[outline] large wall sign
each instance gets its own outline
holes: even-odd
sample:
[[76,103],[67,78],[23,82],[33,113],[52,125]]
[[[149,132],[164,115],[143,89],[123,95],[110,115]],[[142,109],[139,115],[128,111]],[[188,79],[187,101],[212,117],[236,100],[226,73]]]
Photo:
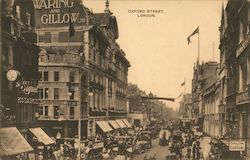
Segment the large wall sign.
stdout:
[[33,0],[33,4],[35,9],[35,17],[36,21],[35,22],[37,27],[57,27],[69,25],[70,21],[71,22],[75,25],[82,25],[86,24],[86,16],[82,5],[80,5],[80,0]]

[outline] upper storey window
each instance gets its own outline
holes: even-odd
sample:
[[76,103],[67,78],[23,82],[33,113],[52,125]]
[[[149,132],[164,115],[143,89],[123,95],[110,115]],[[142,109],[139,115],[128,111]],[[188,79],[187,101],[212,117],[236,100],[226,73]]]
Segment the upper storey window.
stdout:
[[30,13],[26,12],[26,24],[29,25],[31,24],[31,17]]
[[244,31],[243,33],[244,29],[243,26],[244,28],[243,23],[244,22],[240,21],[239,32],[239,43],[241,43],[243,41],[244,37]]
[[16,15],[18,19],[21,19],[21,7],[18,5],[16,5]]

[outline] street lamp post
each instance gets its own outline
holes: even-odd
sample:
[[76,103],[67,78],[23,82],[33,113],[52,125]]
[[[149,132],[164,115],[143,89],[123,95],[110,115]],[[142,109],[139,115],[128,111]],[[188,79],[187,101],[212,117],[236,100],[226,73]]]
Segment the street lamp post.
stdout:
[[80,59],[79,72],[79,103],[78,107],[79,105],[78,110],[78,152],[77,159],[80,160],[81,158],[80,159],[81,155],[81,113],[82,97],[82,78],[83,70],[82,66],[83,64],[82,60],[83,54],[81,51],[80,55]]
[[[85,64],[86,69],[86,73],[88,74],[88,51],[88,47],[86,47],[87,49],[80,53],[80,58],[81,56],[80,63],[79,72],[80,76],[79,84],[79,96],[80,96],[78,112],[79,112],[78,115],[78,150],[77,159],[80,160],[81,158],[81,126],[81,114],[82,96],[82,90],[81,92],[82,86],[82,80],[83,68],[82,68],[84,63],[82,58],[84,55],[85,52],[86,57],[83,58],[85,59],[86,58],[86,66]],[[83,8],[84,11],[86,15],[86,23],[87,29],[86,31],[87,35],[85,35],[86,37],[86,41],[83,37],[83,42],[84,44],[88,44],[88,35],[89,20],[89,16],[87,11],[86,11],[85,7],[82,3],[82,1],[81,0],[80,4]],[[89,80],[88,75],[86,79],[87,87],[87,95],[89,90],[88,87]],[[88,115],[88,102],[87,105],[87,111],[86,109]],[[84,32],[83,33],[84,35]]]

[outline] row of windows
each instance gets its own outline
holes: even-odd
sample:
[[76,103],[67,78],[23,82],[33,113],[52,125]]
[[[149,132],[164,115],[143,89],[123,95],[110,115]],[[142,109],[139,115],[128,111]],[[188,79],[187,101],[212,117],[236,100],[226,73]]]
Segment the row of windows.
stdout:
[[[49,89],[47,88],[40,88],[39,87],[38,92],[39,99],[48,99],[49,97]],[[74,88],[70,87],[69,86],[69,91],[68,93],[70,100],[74,100],[75,98],[75,92]],[[56,101],[57,100],[60,99],[60,95],[59,88],[54,88],[53,97]]]
[[[47,71],[43,71],[45,72],[40,71],[39,74],[39,81],[49,81],[49,72]],[[60,79],[60,74],[59,73],[61,72],[57,71],[54,71],[54,81],[59,81]]]
[[241,62],[243,63],[239,64],[239,91],[242,92],[246,91],[248,87],[247,85],[250,84],[250,57],[249,57],[243,61]]
[[[16,5],[15,8],[15,14],[18,19],[22,19],[22,13],[23,11],[20,5]],[[25,12],[25,14],[23,18],[23,19],[27,25],[30,25],[31,23],[31,14],[27,12]]]
[[205,114],[209,114],[218,113],[219,98],[215,98],[210,100],[205,101]]
[[118,70],[117,73],[117,78],[122,81],[125,82],[127,82],[127,74],[125,72],[121,71]]
[[103,108],[104,105],[105,107],[105,96],[103,92],[93,92],[93,96],[90,97],[90,107],[93,108],[93,107],[98,108]]
[[[49,91],[49,89],[47,88],[39,88],[38,91],[39,99],[48,99]],[[54,99],[57,99],[55,100],[59,99],[59,88],[54,88]]]
[[121,87],[122,86],[117,86],[117,92],[119,92],[125,94],[125,90],[126,92],[125,88]]
[[[49,107],[47,106],[40,106],[39,109],[39,117],[42,118],[48,118],[49,116]],[[53,106],[53,118],[56,119],[57,119],[61,116],[63,116],[63,114],[64,113],[60,112],[60,106]],[[69,110],[69,115],[72,120],[74,117],[75,108],[74,107],[70,107]]]
[[126,100],[121,99],[117,99],[116,101],[116,105],[118,109],[125,110],[126,106]]
[[38,37],[38,41],[40,42],[47,43],[64,42],[82,42],[83,38],[83,34],[82,34],[83,32],[76,31],[74,36],[70,37],[69,38],[69,33],[67,32],[61,32],[53,34],[50,33],[52,32],[45,32],[44,34],[40,34]]
[[99,84],[103,86],[105,86],[106,81],[105,83],[105,77],[95,74],[91,74],[90,72],[89,80],[90,82],[94,82]]
[[[49,81],[49,72],[47,71],[40,71],[39,74],[39,81]],[[58,71],[54,71],[53,76],[54,79],[52,80],[56,81],[60,81],[60,72]],[[70,82],[74,82],[75,80],[75,74],[74,72],[70,72],[69,76],[69,80]]]

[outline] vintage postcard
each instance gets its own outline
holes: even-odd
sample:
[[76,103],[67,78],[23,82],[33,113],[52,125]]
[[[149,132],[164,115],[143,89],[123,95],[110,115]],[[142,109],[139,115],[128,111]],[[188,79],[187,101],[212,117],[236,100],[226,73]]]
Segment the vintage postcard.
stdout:
[[249,24],[250,2],[246,0],[1,0],[0,65],[0,92],[0,160],[57,160],[61,159],[80,160],[104,159],[109,160],[166,160],[170,159],[187,160],[223,160],[250,159],[250,32]]

